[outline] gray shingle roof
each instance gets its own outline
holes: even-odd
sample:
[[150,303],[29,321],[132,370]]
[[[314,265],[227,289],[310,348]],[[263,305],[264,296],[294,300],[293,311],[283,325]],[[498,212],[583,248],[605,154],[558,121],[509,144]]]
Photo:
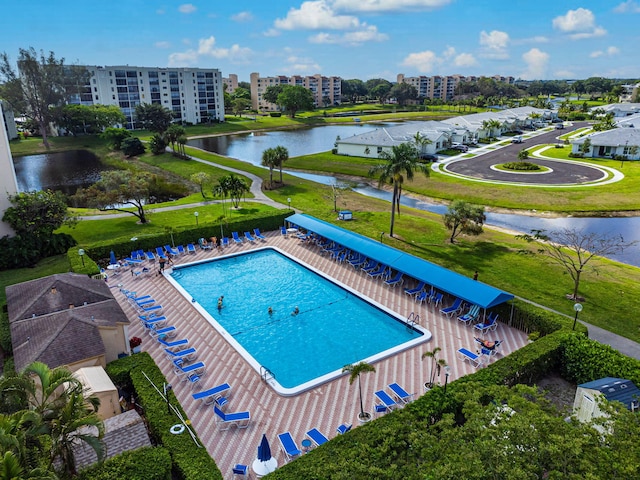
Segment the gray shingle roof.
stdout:
[[99,329],[100,327],[115,328],[119,324],[128,324],[129,320],[111,293],[104,281],[91,279],[84,275],[68,274],[57,274],[6,288],[10,327],[16,370],[20,371],[34,361],[40,361],[52,368],[73,363],[104,354],[105,348]]
[[569,141],[573,144],[582,144],[588,137],[591,141],[592,145],[597,146],[613,146],[618,147],[627,144],[630,146],[640,146],[640,128],[615,128],[615,129],[597,132]]

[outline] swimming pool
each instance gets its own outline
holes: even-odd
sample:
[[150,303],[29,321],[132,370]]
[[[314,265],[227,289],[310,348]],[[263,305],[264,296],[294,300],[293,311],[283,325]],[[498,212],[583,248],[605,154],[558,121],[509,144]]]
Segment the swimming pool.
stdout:
[[[196,300],[193,304],[260,374],[262,366],[268,368],[275,376],[269,382],[281,395],[293,395],[340,376],[344,365],[365,361],[375,361],[430,339],[431,333],[419,327],[409,329],[404,321],[384,307],[370,300],[366,301],[350,289],[313,271],[310,267],[292,259],[276,248],[268,247],[260,249],[176,267],[168,278],[186,298]],[[222,309],[218,309],[219,296],[224,296]],[[299,311],[298,315],[291,315],[297,306]]]

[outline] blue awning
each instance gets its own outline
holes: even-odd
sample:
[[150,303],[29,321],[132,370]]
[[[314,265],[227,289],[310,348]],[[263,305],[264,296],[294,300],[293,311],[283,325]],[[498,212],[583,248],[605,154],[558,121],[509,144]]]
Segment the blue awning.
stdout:
[[295,214],[287,217],[286,221],[337,243],[351,250],[362,254],[393,269],[413,278],[433,286],[438,290],[460,298],[469,303],[478,305],[485,309],[491,308],[512,299],[513,295],[455,272],[356,233],[352,232],[305,214]]

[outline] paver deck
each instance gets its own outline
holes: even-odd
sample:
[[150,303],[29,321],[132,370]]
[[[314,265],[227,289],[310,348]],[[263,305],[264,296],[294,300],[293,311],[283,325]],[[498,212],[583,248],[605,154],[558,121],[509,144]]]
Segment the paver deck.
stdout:
[[[138,320],[136,311],[114,287],[114,294],[131,320],[130,335],[143,338],[142,349],[152,356],[166,377],[202,442],[222,472],[224,478],[232,478],[231,469],[236,462],[250,465],[255,458],[262,434],[266,434],[279,465],[286,463],[286,458],[278,447],[277,434],[289,431],[299,446],[306,432],[315,427],[331,439],[336,435],[336,428],[343,423],[358,425],[357,416],[359,409],[356,385],[349,385],[348,377],[344,376],[293,397],[284,397],[275,393],[243,359],[163,276],[156,275],[154,268],[151,274],[134,276],[125,271],[109,280],[110,285],[151,295],[164,306],[163,314],[169,318],[168,325],[176,325],[179,338],[187,338],[198,351],[198,360],[206,363],[207,373],[200,382],[203,389],[227,382],[233,387],[227,412],[250,410],[252,423],[245,429],[218,430],[212,408],[192,399],[193,389],[173,373],[171,362],[166,358],[160,345],[146,333]],[[420,324],[434,334],[431,341],[375,363],[376,372],[361,377],[366,410],[371,411],[375,399],[374,392],[393,382],[399,383],[410,393],[422,396],[424,383],[428,377],[431,362],[421,360],[422,353],[437,346],[442,349],[441,356],[451,368],[449,382],[477,370],[456,357],[456,351],[462,347],[475,350],[473,328],[440,314],[439,309],[427,304],[418,304],[399,287],[391,288],[344,263],[338,263],[319,253],[319,249],[292,237],[286,238],[275,232],[262,232],[267,238],[266,244],[277,247],[368,297],[386,306],[406,319],[413,311],[420,316]],[[501,324],[496,331],[485,336],[503,341],[500,357],[524,346],[528,341],[525,333]],[[244,243],[231,245],[222,251],[198,250],[196,254],[185,254],[174,259],[177,264],[210,258],[264,246],[265,242]],[[185,435],[185,441],[192,441]]]

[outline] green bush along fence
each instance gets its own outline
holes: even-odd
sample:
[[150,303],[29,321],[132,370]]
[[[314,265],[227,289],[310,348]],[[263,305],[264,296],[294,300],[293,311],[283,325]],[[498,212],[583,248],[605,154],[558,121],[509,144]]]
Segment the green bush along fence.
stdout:
[[82,471],[77,478],[79,480],[113,480],[117,479],[140,480],[171,480],[171,458],[169,452],[165,449],[161,447],[146,447],[136,450],[123,453],[107,460],[100,464],[94,465]]

